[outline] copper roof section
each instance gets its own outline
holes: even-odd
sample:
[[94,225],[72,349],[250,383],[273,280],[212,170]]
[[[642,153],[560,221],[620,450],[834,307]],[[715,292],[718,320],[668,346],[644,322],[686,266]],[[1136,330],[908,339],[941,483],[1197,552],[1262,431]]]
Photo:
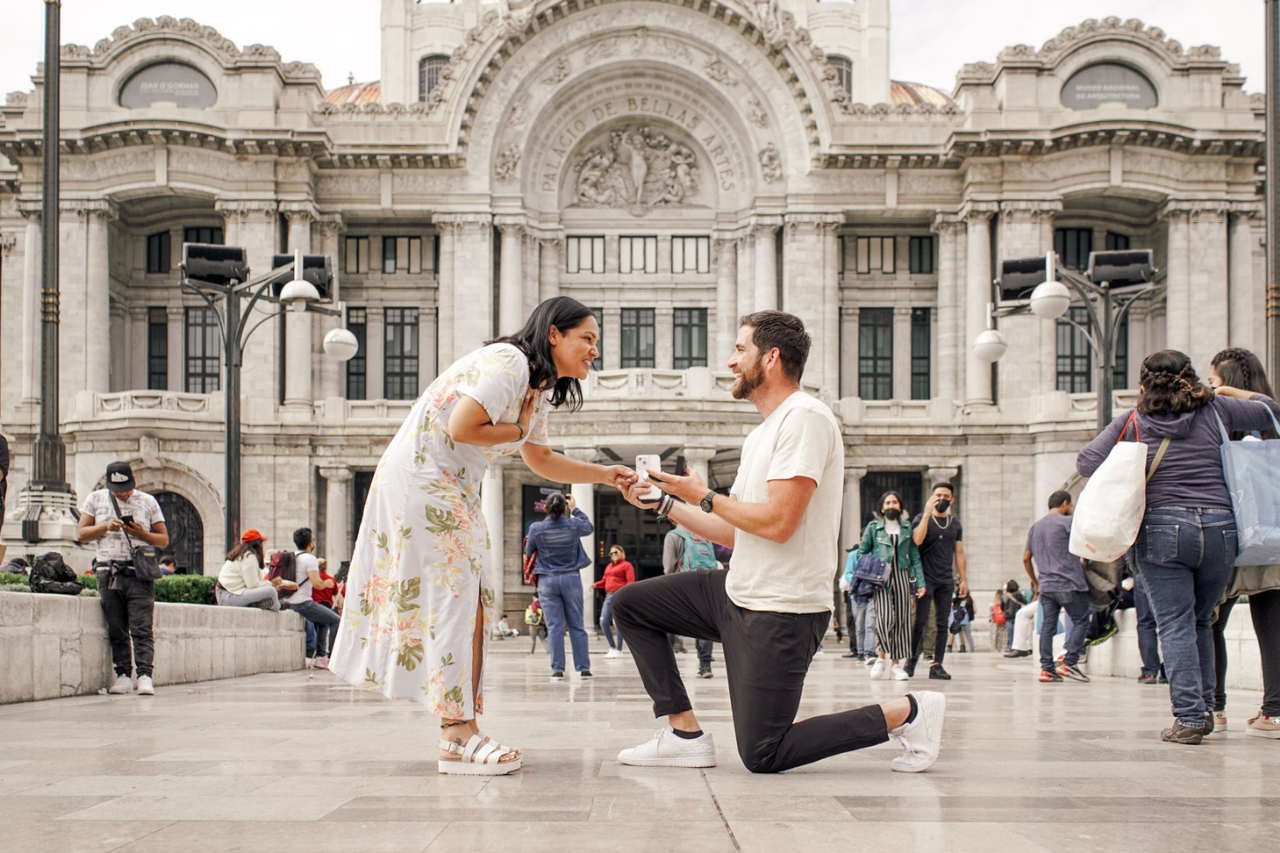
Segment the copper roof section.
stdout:
[[944,92],[932,87],[917,83],[892,80],[891,85],[891,105],[895,106],[904,104],[913,105],[929,104],[938,107],[953,103],[952,98]]
[[372,103],[380,103],[380,80],[367,83],[355,83],[333,89],[326,93],[324,102],[339,105],[347,104],[362,105]]

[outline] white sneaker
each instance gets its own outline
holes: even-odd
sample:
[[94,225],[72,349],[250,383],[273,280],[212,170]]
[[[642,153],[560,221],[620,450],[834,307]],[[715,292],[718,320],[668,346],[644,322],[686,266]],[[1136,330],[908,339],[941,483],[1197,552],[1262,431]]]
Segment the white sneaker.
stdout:
[[945,710],[945,696],[941,692],[925,692],[912,693],[917,703],[917,715],[914,721],[890,731],[890,736],[898,741],[904,748],[903,754],[891,761],[891,770],[903,772],[921,772],[930,767],[937,759]]
[[884,658],[877,658],[873,664],[870,673],[870,678],[873,680],[880,680],[886,677],[885,668],[886,670]]
[[606,659],[614,659],[622,657],[622,652],[619,650],[611,648],[605,655]]
[[137,691],[139,695],[155,695],[155,690],[152,677],[144,675],[138,678]]
[[625,765],[706,768],[716,766],[716,756],[711,734],[706,732],[696,739],[686,739],[678,737],[669,728],[658,731],[651,740],[636,747],[622,750],[618,755],[618,762]]
[[131,693],[133,690],[133,684],[129,676],[124,674],[117,676],[115,681],[108,689],[107,693],[118,695]]
[[893,664],[891,671],[891,679],[897,681],[904,681],[910,678],[901,664]]

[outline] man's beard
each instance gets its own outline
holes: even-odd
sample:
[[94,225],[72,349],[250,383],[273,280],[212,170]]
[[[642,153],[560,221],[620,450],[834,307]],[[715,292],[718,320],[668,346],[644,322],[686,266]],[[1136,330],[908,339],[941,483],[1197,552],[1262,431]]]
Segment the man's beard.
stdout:
[[763,383],[764,379],[763,372],[757,364],[749,368],[743,368],[731,391],[733,398],[740,400],[749,400],[751,396]]

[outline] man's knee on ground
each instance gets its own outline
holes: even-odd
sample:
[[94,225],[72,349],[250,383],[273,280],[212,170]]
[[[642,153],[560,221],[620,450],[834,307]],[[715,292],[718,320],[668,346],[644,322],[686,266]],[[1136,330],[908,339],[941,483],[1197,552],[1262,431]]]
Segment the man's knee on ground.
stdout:
[[762,745],[749,750],[740,747],[739,752],[743,763],[750,772],[756,774],[771,774],[779,772],[776,747],[767,747]]

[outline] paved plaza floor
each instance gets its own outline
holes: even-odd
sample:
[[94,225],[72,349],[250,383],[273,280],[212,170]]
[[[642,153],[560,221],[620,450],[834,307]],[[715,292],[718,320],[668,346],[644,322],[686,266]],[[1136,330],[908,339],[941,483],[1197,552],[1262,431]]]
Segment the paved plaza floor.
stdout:
[[[1203,746],[1163,745],[1157,733],[1168,721],[1167,689],[1107,677],[1088,683],[1039,684],[1035,664],[984,653],[948,657],[951,683],[915,679],[911,687],[945,691],[949,702],[941,758],[923,775],[890,772],[894,746],[881,746],[774,776],[750,775],[737,758],[723,672],[708,680],[694,680],[695,656],[680,657],[700,718],[717,740],[720,766],[705,770],[622,767],[615,762],[617,750],[646,740],[657,728],[631,659],[607,660],[593,639],[593,679],[550,683],[547,657],[522,638],[493,644],[484,728],[525,752],[525,767],[513,776],[489,779],[439,777],[435,767],[437,728],[421,707],[352,690],[329,673],[315,670],[161,688],[155,697],[82,697],[0,707],[0,849],[8,851],[248,851],[344,853],[419,851],[694,852],[863,850],[892,851],[1256,851],[1280,848],[1280,742],[1244,737],[1239,729],[1261,701],[1258,694],[1233,693],[1229,737]],[[869,681],[865,666],[841,658],[832,642],[810,669],[801,715],[813,715],[902,695],[903,683]]]

